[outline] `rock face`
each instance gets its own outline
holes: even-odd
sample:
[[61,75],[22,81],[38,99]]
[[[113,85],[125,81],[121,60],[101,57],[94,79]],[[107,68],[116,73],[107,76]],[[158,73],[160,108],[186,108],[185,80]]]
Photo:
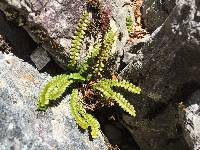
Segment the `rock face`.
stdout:
[[36,105],[39,91],[42,85],[49,77],[47,74],[41,74],[30,65],[24,62],[11,54],[7,55],[0,53],[0,121],[0,150],[13,149],[37,150],[58,149],[62,150],[66,149],[73,150],[80,149],[86,150],[107,149],[103,137],[101,136],[94,140],[90,142],[87,132],[81,133],[71,115],[69,110],[68,97],[67,97],[56,107],[49,108],[47,112],[40,112],[36,111]]
[[[134,83],[138,83],[142,90],[143,91],[141,97],[135,97],[132,95],[127,95],[128,99],[132,99],[131,103],[134,104],[137,111],[137,118],[134,120],[128,116],[123,114],[123,124],[127,127],[134,137],[136,141],[140,146],[142,150],[161,150],[188,149],[186,142],[184,140],[178,112],[178,102],[187,100],[189,95],[199,88],[200,88],[200,58],[200,17],[199,13],[200,9],[200,4],[198,0],[178,0],[175,5],[167,5],[168,1],[163,1],[157,0],[147,1],[144,1],[144,9],[145,15],[144,22],[148,31],[153,31],[149,40],[142,43],[143,45],[138,53],[137,57],[133,56],[130,63],[121,71],[121,77],[131,80]],[[162,9],[165,7],[170,10],[168,16],[167,14],[163,15],[159,11],[166,12]],[[138,45],[133,45],[129,52],[134,52],[138,50]],[[152,5],[160,5],[159,9],[158,9]],[[161,18],[157,17],[161,14]],[[158,21],[154,23],[154,19]],[[151,17],[146,17],[151,15]],[[138,68],[138,63],[140,64]]]
[[195,92],[194,92],[190,98],[188,100],[185,105],[185,108],[181,109],[179,114],[180,114],[181,121],[184,129],[184,132],[185,138],[188,143],[190,147],[190,149],[197,150],[199,150],[200,148],[200,91],[199,90]]
[[0,34],[5,41],[5,42],[9,44],[7,45],[12,48],[10,48],[7,50],[6,51],[6,47],[1,44],[0,43],[1,48],[2,46],[5,47],[5,50],[2,51],[12,52],[16,54],[15,55],[23,59],[24,61],[29,62],[30,62],[30,56],[32,52],[37,46],[37,45],[28,34],[22,27],[18,27],[18,26],[14,24],[16,23],[12,23],[6,20],[6,16],[0,10]]
[[166,19],[168,17],[175,6],[176,4],[176,0],[164,0],[160,1],[156,0],[144,0],[142,11],[144,23],[144,25],[149,32],[151,32],[155,31],[158,27],[159,26],[161,26]]
[[[73,34],[76,27],[78,21],[84,9],[86,9],[85,2],[84,0],[38,0],[32,0],[26,1],[28,0],[23,1],[19,0],[12,1],[8,0],[0,0],[0,8],[4,13],[7,17],[7,19],[15,21],[19,26],[23,26],[26,29],[33,39],[52,55],[55,60],[64,68],[65,68],[71,43],[71,38]],[[126,18],[128,14],[133,16],[131,2],[129,5],[125,5],[126,1],[116,0],[112,0],[110,1],[104,0],[105,6],[111,10],[115,26],[117,28],[118,34],[122,35],[117,41],[117,50],[120,50],[126,42],[128,38],[128,32],[126,26]]]

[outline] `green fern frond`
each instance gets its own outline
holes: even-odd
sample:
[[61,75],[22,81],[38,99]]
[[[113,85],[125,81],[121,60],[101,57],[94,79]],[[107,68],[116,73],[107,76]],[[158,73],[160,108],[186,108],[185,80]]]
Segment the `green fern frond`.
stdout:
[[38,104],[38,110],[46,110],[47,106],[49,105],[49,101],[58,99],[58,98],[62,96],[62,95],[65,91],[68,86],[69,88],[69,85],[73,83],[73,81],[68,79],[68,75],[64,74],[60,75],[54,77],[49,81],[47,83],[40,92]]
[[133,22],[131,16],[128,16],[126,19],[126,24],[128,32],[130,33],[133,27]]
[[111,98],[118,103],[118,104],[121,108],[132,116],[135,117],[136,116],[136,112],[133,106],[134,105],[132,105],[119,93],[113,91],[109,91],[109,97]]
[[94,49],[91,49],[88,53],[86,58],[80,65],[79,70],[78,68],[79,72],[79,73],[83,73],[84,72],[88,70],[86,69],[88,69],[90,64],[95,57],[99,54],[101,45],[102,44],[98,43],[92,48]]
[[83,76],[82,77],[80,73],[72,73],[68,75],[67,76],[68,79],[78,80],[85,81],[86,80]]
[[85,32],[87,29],[89,22],[89,13],[86,11],[84,11],[82,17],[80,19],[73,37],[72,37],[73,39],[71,44],[70,55],[70,60],[68,66],[69,68],[73,68],[76,65],[79,58],[80,49],[83,43]]
[[105,97],[113,99],[124,111],[128,112],[131,116],[135,117],[136,116],[136,112],[133,106],[119,93],[115,92],[110,88],[109,88],[107,84],[105,87],[105,84],[99,85],[101,84],[96,84],[98,85],[94,85],[93,88],[100,91],[101,92],[102,92]]
[[86,112],[83,108],[82,104],[80,100],[79,93],[78,95],[78,90],[76,89],[75,88],[72,92],[72,93],[70,97],[70,106],[71,112],[77,123],[81,128],[86,129],[87,129],[89,125],[88,125],[87,121],[83,118],[81,114],[85,114]]
[[100,125],[98,121],[90,114],[86,114],[86,116],[85,116],[87,119],[87,121],[89,125],[91,128],[91,134],[92,138],[96,138],[98,135],[100,131]]
[[105,65],[104,64],[108,59],[110,55],[113,45],[115,39],[115,35],[116,35],[113,31],[109,30],[105,35],[103,43],[102,53],[101,53],[97,62],[94,68],[93,74],[100,74],[100,73],[103,69]]
[[82,100],[81,99],[78,93],[78,90],[76,89],[75,88],[72,92],[71,96],[70,97],[70,107],[72,114],[75,119],[77,123],[81,128],[86,129],[90,126],[91,128],[91,134],[92,138],[96,138],[98,136],[100,128],[99,122],[90,114],[87,113],[83,106]]
[[102,85],[102,83],[107,84],[111,87],[115,86],[117,87],[121,87],[129,91],[130,92],[137,94],[140,94],[141,92],[141,88],[136,86],[133,84],[125,80],[119,81],[117,80],[103,79],[98,82],[101,82]]

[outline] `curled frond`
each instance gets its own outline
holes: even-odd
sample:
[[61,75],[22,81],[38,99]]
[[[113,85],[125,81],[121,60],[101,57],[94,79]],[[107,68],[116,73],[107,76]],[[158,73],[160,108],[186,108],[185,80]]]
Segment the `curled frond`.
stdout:
[[96,64],[94,68],[94,69],[93,73],[96,74],[100,74],[100,73],[103,69],[105,65],[104,65],[108,59],[110,55],[113,45],[113,44],[115,40],[115,33],[113,31],[109,30],[105,35],[103,43],[103,46],[102,51]]
[[98,90],[103,93],[103,94],[106,98],[110,98],[114,100],[124,111],[128,112],[131,116],[135,117],[136,116],[136,112],[133,106],[119,93],[115,92],[110,88],[107,86],[109,85],[105,86],[105,84],[103,85],[96,84],[98,85],[94,85],[93,88],[97,90]]
[[59,98],[60,98],[65,91],[68,86],[69,88],[69,85],[73,83],[73,81],[68,79],[68,75],[64,74],[60,75],[58,75],[54,77],[49,81],[46,84],[42,89],[40,92],[38,103],[38,110],[46,110],[47,106],[49,105],[49,101],[58,99]]
[[73,66],[77,65],[77,62],[79,58],[80,49],[82,45],[84,38],[85,32],[87,29],[89,21],[89,13],[86,11],[84,11],[83,14],[80,19],[75,32],[73,38],[71,45],[70,54],[70,60],[68,66],[69,68],[73,68]]

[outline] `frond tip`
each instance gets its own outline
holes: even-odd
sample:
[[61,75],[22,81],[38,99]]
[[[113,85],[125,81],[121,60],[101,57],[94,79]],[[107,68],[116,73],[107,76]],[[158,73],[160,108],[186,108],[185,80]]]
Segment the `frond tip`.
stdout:
[[74,65],[76,65],[79,58],[80,49],[83,43],[84,38],[85,34],[85,32],[87,29],[89,21],[89,13],[86,11],[84,11],[83,14],[80,19],[75,32],[73,37],[72,37],[73,39],[71,44],[70,55],[70,59],[68,67],[71,68],[73,68]]
[[130,92],[137,94],[140,94],[141,89],[138,87],[137,87],[131,83],[128,83],[130,82],[124,80],[122,81],[112,80],[106,79],[102,79],[97,83],[93,85],[93,87],[95,90],[99,90],[106,98],[110,98],[114,100],[124,111],[128,112],[131,116],[135,117],[136,116],[136,112],[133,106],[119,93],[115,92],[111,89],[113,86],[122,87]]
[[89,127],[91,127],[91,134],[92,138],[96,138],[98,136],[100,128],[99,122],[90,114],[88,114],[84,108],[82,103],[82,99],[80,97],[77,89],[74,89],[72,92],[70,99],[70,107],[72,114],[75,119],[77,123],[81,128],[86,129]]
[[94,69],[93,74],[100,74],[101,71],[103,71],[103,69],[105,65],[104,65],[105,63],[108,59],[110,55],[113,45],[113,44],[115,41],[115,39],[116,33],[111,30],[108,30],[108,31],[105,35],[103,42],[103,45],[101,55],[100,53],[99,58],[95,66],[94,65]]
[[100,42],[99,44],[98,42],[88,53],[86,58],[80,65],[78,71],[79,69],[79,73],[82,73],[88,70],[89,66],[93,60],[99,53],[101,46]]
[[132,93],[139,94],[141,93],[141,88],[136,86],[133,84],[125,80],[119,81],[117,80],[103,79],[99,81],[102,83],[100,84],[107,84],[111,87],[115,86],[116,87],[120,87],[125,89]]

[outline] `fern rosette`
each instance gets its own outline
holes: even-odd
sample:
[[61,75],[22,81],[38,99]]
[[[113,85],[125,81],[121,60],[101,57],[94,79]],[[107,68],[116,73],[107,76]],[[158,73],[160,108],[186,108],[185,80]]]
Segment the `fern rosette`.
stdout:
[[[80,51],[82,47],[84,39],[88,30],[89,20],[89,12],[84,11],[82,16],[81,16],[75,32],[72,38],[69,60],[67,67],[73,73],[58,75],[49,80],[43,87],[40,92],[37,106],[39,110],[45,111],[48,107],[50,103],[57,100],[63,96],[66,91],[71,94],[69,100],[70,108],[72,115],[79,126],[84,129],[90,129],[92,138],[96,138],[100,132],[100,125],[96,118],[87,112],[88,110],[93,111],[93,107],[91,103],[86,100],[92,100],[96,102],[94,108],[95,109],[98,102],[103,99],[95,99],[90,97],[100,94],[104,96],[105,100],[104,102],[109,99],[110,103],[110,99],[115,102],[125,111],[135,118],[136,112],[133,105],[132,105],[119,93],[113,90],[114,87],[119,87],[124,89],[132,93],[137,94],[141,94],[141,89],[129,82],[124,80],[121,81],[102,78],[101,73],[105,67],[111,53],[112,48],[115,41],[116,33],[111,30],[111,28],[101,34],[103,39],[93,38],[97,39],[88,51],[87,55],[84,60],[80,63]],[[93,4],[92,1],[89,0],[88,3]],[[100,27],[96,30],[101,32]]]

